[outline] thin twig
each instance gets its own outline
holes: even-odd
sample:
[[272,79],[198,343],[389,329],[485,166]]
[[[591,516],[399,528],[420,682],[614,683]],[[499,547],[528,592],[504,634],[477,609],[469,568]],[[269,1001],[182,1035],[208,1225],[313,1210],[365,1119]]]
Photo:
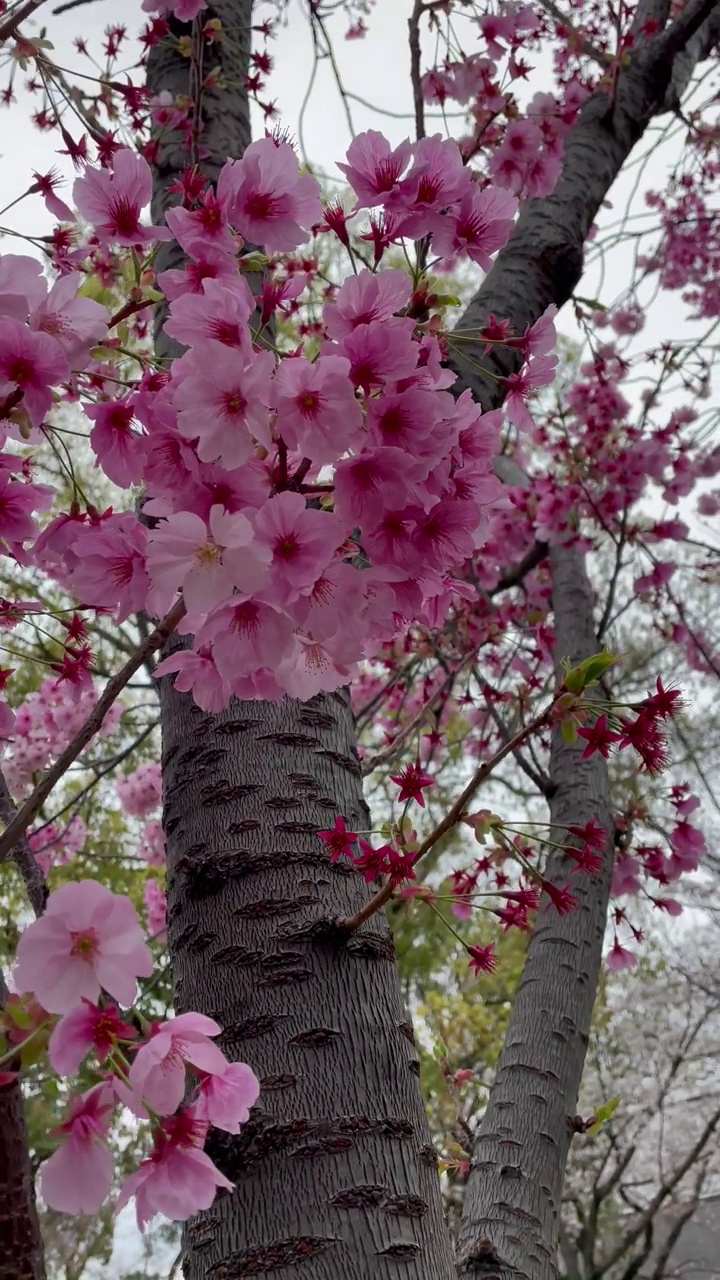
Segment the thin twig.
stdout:
[[413,11],[408,21],[411,68],[411,79],[413,94],[416,138],[418,140],[425,136],[424,103],[421,80],[421,52],[419,26],[424,7],[422,0],[415,0]]
[[[43,872],[32,852],[26,834],[22,833],[18,838],[12,852],[12,857],[22,877],[30,903],[36,916],[42,915],[47,901],[48,887]],[[17,813],[17,807],[12,797],[2,769],[0,769],[0,815],[6,823],[11,823]]]
[[0,862],[8,857],[18,840],[39,812],[45,800],[59,780],[99,729],[108,711],[129,681],[145,660],[148,654],[158,649],[172,633],[185,613],[183,600],[178,600],[158,626],[119,671],[108,682],[101,696],[82,727],[34,789],[0,837]]

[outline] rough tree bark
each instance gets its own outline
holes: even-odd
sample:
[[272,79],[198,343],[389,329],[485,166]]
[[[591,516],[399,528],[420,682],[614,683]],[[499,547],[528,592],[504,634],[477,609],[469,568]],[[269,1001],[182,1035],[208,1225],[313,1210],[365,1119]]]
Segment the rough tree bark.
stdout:
[[[341,813],[356,830],[370,826],[347,693],[300,702],[232,704],[220,717],[204,715],[165,678],[159,683],[163,740],[164,820],[168,846],[169,940],[177,1008],[203,1010],[223,1024],[222,1046],[231,1058],[249,1061],[263,1081],[260,1103],[238,1138],[213,1134],[208,1149],[238,1189],[195,1218],[185,1233],[184,1269],[187,1280],[299,1275],[328,1280],[407,1275],[423,1280],[448,1280],[455,1272],[442,1210],[436,1162],[422,1102],[412,1028],[402,1002],[390,933],[384,915],[377,916],[346,944],[337,938],[331,920],[356,913],[374,889],[342,861],[331,866],[315,833]],[[202,165],[213,179],[226,158],[240,156],[250,139],[248,104],[243,89],[250,44],[250,0],[226,0],[202,15],[221,18],[226,35],[219,49],[226,85],[202,100],[203,144],[211,153]],[[188,92],[188,63],[166,46],[152,54],[147,77],[152,91]],[[189,158],[182,149],[167,146],[157,161],[155,213],[166,203],[165,188]]]
[[[465,1197],[459,1254],[462,1280],[551,1280],[556,1275],[561,1195],[599,974],[613,860],[612,821],[606,764],[599,753],[583,762],[582,743],[567,745],[556,730],[552,735],[550,820],[561,827],[597,819],[609,833],[604,864],[598,875],[573,879],[577,909],[560,917],[546,898],[542,900],[485,1114],[478,1129]],[[509,242],[459,322],[450,362],[459,374],[458,389],[469,387],[487,410],[504,399],[497,379],[519,367],[513,353],[495,348],[486,355],[471,339],[491,313],[510,319],[517,333],[537,319],[552,302],[561,307],[571,296],[582,274],[584,241],[603,200],[652,118],[670,107],[684,92],[697,62],[708,55],[720,37],[719,0],[691,0],[677,22],[640,47],[611,92],[593,95],[567,136],[562,175],[552,196],[527,202]],[[564,657],[575,664],[599,649],[593,617],[593,598],[582,553],[570,545],[557,545],[549,551],[557,668]],[[572,863],[557,854],[550,859],[547,874],[554,885],[567,883]],[[497,472],[508,483],[523,483],[523,473],[509,459],[498,459]],[[667,22],[669,4],[660,16],[655,5],[654,19]],[[636,19],[638,26],[646,17],[641,3]]]

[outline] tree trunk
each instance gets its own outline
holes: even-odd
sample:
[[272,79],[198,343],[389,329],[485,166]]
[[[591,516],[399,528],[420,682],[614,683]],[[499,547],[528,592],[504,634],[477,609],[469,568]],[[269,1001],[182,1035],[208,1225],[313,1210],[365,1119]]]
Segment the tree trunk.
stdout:
[[34,1180],[29,1154],[20,1080],[16,1079],[0,1085],[0,1280],[45,1280],[43,1250],[35,1199]]
[[[345,944],[338,937],[332,921],[357,912],[374,890],[344,861],[332,866],[316,833],[342,814],[354,829],[369,830],[348,693],[277,704],[235,702],[220,716],[205,715],[165,678],[160,681],[165,822],[168,848],[168,932],[177,1010],[203,1010],[223,1025],[222,1046],[231,1059],[248,1061],[262,1081],[260,1101],[238,1137],[212,1132],[207,1149],[238,1188],[192,1221],[185,1232],[184,1270],[187,1279],[301,1275],[316,1280],[412,1275],[415,1280],[449,1280],[455,1274],[449,1237],[443,1218],[437,1164],[422,1102],[412,1027],[402,1002],[391,937],[384,914],[376,916]],[[242,91],[250,44],[250,0],[225,0],[208,15],[220,17],[232,43],[219,46],[229,90],[212,94],[203,105],[205,168],[213,179],[228,156],[239,157],[250,139],[247,100]],[[147,72],[151,91],[188,92],[188,64],[167,48],[153,52]],[[158,158],[154,214],[165,206],[165,187],[189,157],[170,145]]]

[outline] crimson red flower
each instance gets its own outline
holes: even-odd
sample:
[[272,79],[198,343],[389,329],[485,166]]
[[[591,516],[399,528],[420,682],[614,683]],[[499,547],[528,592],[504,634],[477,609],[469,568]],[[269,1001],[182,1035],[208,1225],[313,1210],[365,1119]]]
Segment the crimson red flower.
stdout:
[[609,728],[606,715],[602,714],[597,719],[594,725],[587,727],[582,727],[577,730],[579,736],[585,739],[587,744],[582,753],[582,758],[587,759],[599,750],[606,760],[609,756],[610,745],[620,740],[621,735]]
[[320,831],[317,833],[320,839],[324,841],[328,850],[330,861],[335,862],[339,856],[344,855],[352,858],[354,843],[357,837],[356,833],[347,830],[343,816],[337,815],[333,828]]
[[497,957],[495,953],[493,944],[489,944],[484,946],[478,945],[465,947],[470,957],[469,964],[469,968],[476,974],[482,972],[487,973],[491,973],[495,970],[497,963]]
[[665,689],[659,676],[656,682],[656,692],[648,695],[641,705],[644,711],[650,712],[654,716],[663,719],[672,718],[685,704],[681,690],[672,688]]
[[559,915],[564,915],[573,910],[576,904],[576,900],[568,886],[557,887],[547,880],[543,880],[542,883],[544,891],[550,900],[553,906]]
[[655,715],[643,710],[634,722],[621,717],[622,734],[620,736],[620,747],[632,746],[641,757],[645,770],[651,774],[658,774],[667,766],[668,760],[667,741]]
[[403,803],[408,800],[415,800],[421,807],[425,807],[425,803],[422,789],[433,785],[433,780],[422,767],[419,761],[415,763],[407,765],[399,775],[390,775],[390,780],[400,786],[399,802]]

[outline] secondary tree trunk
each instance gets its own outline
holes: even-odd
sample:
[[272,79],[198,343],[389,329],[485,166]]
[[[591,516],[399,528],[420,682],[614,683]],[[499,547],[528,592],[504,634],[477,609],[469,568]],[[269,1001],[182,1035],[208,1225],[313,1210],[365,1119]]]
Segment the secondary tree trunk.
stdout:
[[[388,924],[380,914],[345,944],[335,935],[332,920],[358,911],[373,891],[347,863],[331,865],[316,834],[341,813],[354,829],[369,830],[348,696],[345,692],[303,703],[233,703],[221,716],[208,717],[164,679],[160,683],[165,821],[168,849],[168,932],[177,1008],[202,1010],[223,1024],[222,1047],[232,1059],[248,1061],[262,1080],[261,1100],[238,1138],[212,1133],[208,1150],[238,1188],[191,1221],[185,1235],[184,1269],[187,1280],[300,1276],[322,1280],[411,1275],[417,1280],[449,1280],[454,1273],[449,1237],[443,1220],[438,1175],[420,1091],[418,1063],[409,1016],[403,1007]],[[227,88],[203,102],[203,143],[211,153],[204,166],[212,178],[228,156],[239,157],[250,138],[247,102],[243,89],[250,43],[250,0],[227,0],[202,17],[219,16],[230,41],[219,46]],[[188,92],[188,63],[165,48],[152,54],[147,77],[152,91]],[[159,156],[155,208],[165,205],[165,187],[188,157],[170,146]]]
[[[486,1110],[478,1130],[466,1192],[460,1243],[462,1280],[551,1280],[557,1273],[558,1228],[562,1188],[598,982],[613,860],[612,823],[606,763],[599,753],[583,762],[581,742],[568,747],[556,731],[552,737],[550,775],[555,791],[550,803],[550,821],[564,827],[597,819],[609,833],[603,869],[594,877],[573,877],[577,908],[562,918],[543,897]],[[561,306],[569,299],[582,274],[584,241],[605,196],[651,119],[684,91],[697,61],[707,56],[720,35],[719,0],[690,0],[678,24],[642,47],[618,80],[613,101],[603,92],[591,97],[565,140],[563,173],[552,196],[528,202],[508,243],[457,326],[450,362],[459,374],[459,389],[469,387],[487,410],[501,404],[504,394],[496,379],[519,367],[515,354],[495,348],[485,354],[471,339],[490,314],[509,318],[519,334],[552,303]],[[564,656],[576,663],[599,649],[594,630],[592,594],[582,554],[571,545],[557,545],[550,550],[556,667]],[[552,856],[546,876],[555,886],[567,883],[571,866],[565,857]]]
[[45,1280],[43,1251],[35,1200],[34,1181],[29,1154],[21,1085],[18,1078],[0,1085],[0,1280]]

